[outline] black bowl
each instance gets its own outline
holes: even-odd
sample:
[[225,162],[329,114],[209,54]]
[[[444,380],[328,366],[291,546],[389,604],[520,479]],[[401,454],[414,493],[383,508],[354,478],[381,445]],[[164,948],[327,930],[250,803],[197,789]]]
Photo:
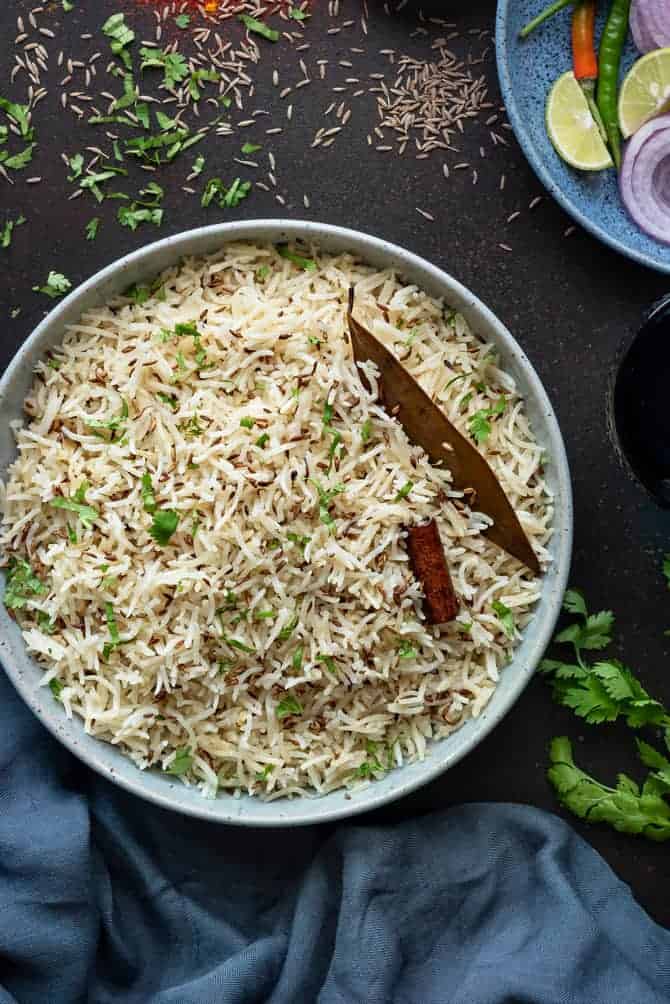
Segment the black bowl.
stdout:
[[635,476],[661,506],[670,508],[670,293],[653,305],[639,330],[625,350],[620,360],[614,382],[611,401],[613,422],[621,451]]

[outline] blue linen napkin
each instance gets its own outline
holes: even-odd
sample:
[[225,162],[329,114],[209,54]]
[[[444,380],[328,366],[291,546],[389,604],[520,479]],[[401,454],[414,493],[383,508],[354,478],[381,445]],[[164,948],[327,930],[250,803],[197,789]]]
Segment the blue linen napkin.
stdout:
[[666,1004],[670,998],[670,935],[648,918],[603,860],[560,819],[526,806],[471,804],[391,827],[345,825],[338,829],[244,830],[196,821],[148,805],[97,777],[57,744],[20,701],[0,671],[0,1004],[338,1004]]

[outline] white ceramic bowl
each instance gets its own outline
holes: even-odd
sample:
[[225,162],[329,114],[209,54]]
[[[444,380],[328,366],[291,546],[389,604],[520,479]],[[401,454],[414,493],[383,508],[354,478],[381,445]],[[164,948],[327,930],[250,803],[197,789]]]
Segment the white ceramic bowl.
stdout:
[[18,627],[0,604],[0,661],[23,699],[44,724],[70,751],[111,781],[162,806],[209,820],[245,825],[286,826],[330,821],[378,807],[402,796],[434,778],[471,751],[506,714],[528,682],[551,637],[558,616],[570,566],[573,515],[569,472],[562,438],[551,404],[530,362],[505,327],[470,291],[439,269],[399,247],[355,231],[312,222],[261,220],[222,224],[181,233],[149,245],[113,263],[81,285],[51,311],[17,353],[0,382],[0,472],[4,472],[16,453],[9,422],[22,416],[22,403],[31,385],[34,366],[43,355],[62,340],[67,325],[78,320],[81,314],[135,283],[146,282],[185,255],[206,255],[232,240],[279,243],[301,238],[331,252],[349,251],[377,267],[392,267],[432,295],[442,297],[465,316],[475,332],[498,346],[503,367],[513,374],[525,399],[535,433],[548,455],[547,481],[554,496],[555,520],[551,549],[554,562],[544,578],[541,599],[511,663],[505,669],[492,698],[481,715],[445,739],[431,745],[428,759],[391,771],[384,778],[353,794],[340,790],[322,797],[266,802],[247,796],[235,798],[226,793],[208,801],[196,790],[157,770],[139,771],[119,750],[86,734],[79,719],[68,720],[48,688],[38,687],[40,670],[27,652]]

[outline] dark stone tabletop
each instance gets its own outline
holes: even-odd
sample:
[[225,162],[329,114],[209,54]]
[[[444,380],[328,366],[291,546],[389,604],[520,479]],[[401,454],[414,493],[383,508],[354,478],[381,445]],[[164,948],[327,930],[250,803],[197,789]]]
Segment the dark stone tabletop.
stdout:
[[[155,176],[166,188],[164,224],[131,232],[116,223],[117,201],[95,204],[89,195],[68,202],[74,190],[60,157],[96,144],[101,133],[59,110],[60,81],[66,70],[55,65],[58,51],[105,54],[98,62],[101,77],[110,50],[99,28],[109,14],[122,9],[133,24],[154,25],[152,3],[73,0],[75,10],[64,14],[61,1],[45,3],[37,21],[57,36],[34,36],[49,49],[48,94],[33,115],[39,143],[33,162],[8,185],[3,179],[0,225],[22,212],[29,222],[15,231],[11,248],[0,252],[1,367],[5,366],[51,304],[30,289],[55,269],[77,284],[124,253],[170,233],[221,220],[266,217],[308,218],[353,227],[395,241],[444,268],[473,290],[509,327],[535,366],[554,404],[567,446],[575,497],[575,544],[571,582],[584,590],[592,609],[610,608],[617,614],[615,653],[630,665],[653,694],[670,705],[669,647],[670,599],[660,568],[664,549],[670,550],[670,514],[660,511],[620,466],[607,430],[607,401],[612,369],[620,344],[635,330],[646,307],[667,290],[668,280],[615,254],[578,228],[544,192],[508,131],[495,125],[506,144],[493,144],[484,125],[469,124],[457,141],[460,153],[420,160],[372,149],[365,140],[376,121],[375,96],[351,97],[352,119],[329,149],[310,148],[337,81],[353,74],[370,87],[369,73],[384,73],[393,82],[384,48],[427,58],[432,40],[444,30],[428,23],[428,34],[417,33],[417,5],[411,2],[389,17],[381,0],[369,0],[368,37],[360,29],[362,0],[341,0],[339,19],[330,19],[327,0],[316,0],[305,35],[312,48],[298,54],[282,40],[274,47],[261,39],[262,60],[254,69],[256,107],[265,107],[284,132],[267,138],[260,129],[239,130],[233,137],[210,137]],[[472,754],[435,782],[362,822],[393,820],[465,801],[498,800],[531,804],[565,816],[545,778],[548,741],[563,733],[573,738],[581,765],[608,783],[622,770],[638,774],[631,732],[612,726],[589,727],[553,703],[547,686],[536,678],[504,721]],[[670,864],[666,847],[591,826],[569,819],[632,888],[639,902],[661,923],[670,923],[667,886]],[[457,55],[484,59],[472,71],[485,74],[494,110],[500,105],[492,40],[494,0],[472,0],[467,4],[424,2],[423,12],[455,22],[459,36],[448,43]],[[257,187],[236,210],[203,209],[199,203],[204,177],[263,179],[267,161],[256,171],[232,163],[244,140],[258,141],[275,153],[277,188],[287,205]],[[11,85],[16,17],[34,6],[17,0],[2,3],[2,96],[25,102],[26,82],[23,73]],[[271,76],[275,66],[283,79],[298,80],[301,55],[308,64],[312,84],[293,93],[294,114],[290,124]],[[207,168],[190,196],[180,189],[197,152],[207,156]],[[103,219],[97,241],[85,242],[83,228],[92,215]],[[329,59],[327,80],[318,79],[316,59]],[[239,39],[239,25],[227,21],[220,33]],[[326,31],[350,18],[355,23],[333,35]],[[415,206],[434,214],[435,223],[421,217]],[[441,171],[444,159],[452,166],[448,182]],[[134,167],[134,182],[152,180]],[[341,59],[355,63],[352,69],[336,67]],[[41,183],[26,184],[30,176],[42,177]],[[452,169],[459,162],[469,162],[468,169]]]

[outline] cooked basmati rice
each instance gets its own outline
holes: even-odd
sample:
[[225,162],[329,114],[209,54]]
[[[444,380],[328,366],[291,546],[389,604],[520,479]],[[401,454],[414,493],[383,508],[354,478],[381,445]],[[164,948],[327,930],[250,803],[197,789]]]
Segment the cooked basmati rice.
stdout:
[[[6,558],[25,557],[49,592],[31,596],[18,615],[25,638],[68,715],[81,715],[87,733],[120,746],[141,769],[155,765],[199,786],[207,797],[222,789],[273,797],[321,793],[366,782],[429,752],[429,742],[452,732],[486,705],[540,594],[540,581],[481,534],[489,521],[450,486],[450,474],[432,466],[376,401],[375,368],[369,363],[370,393],[360,383],[345,335],[347,290],[355,283],[357,317],[391,348],[466,435],[470,417],[506,398],[482,450],[500,480],[545,568],[553,509],[542,475],[543,458],[511,376],[499,368],[494,349],[471,333],[463,318],[389,270],[378,271],[347,255],[308,250],[317,267],[303,269],[272,247],[233,243],[207,259],[188,259],[163,274],[150,290],[141,288],[86,313],[51,359],[39,364],[27,405],[28,425],[16,424],[18,456],[2,489],[4,520],[0,542]],[[442,627],[427,626],[403,542],[404,528],[427,517],[436,517],[462,610],[457,621]],[[163,547],[148,533],[156,514],[145,510],[148,474],[158,508],[179,513],[178,528]],[[84,482],[81,497],[99,513],[88,527],[72,512],[49,504],[60,494],[72,498]],[[493,604],[497,601],[511,610],[517,630],[506,633]],[[197,335],[176,335],[176,325],[196,323]],[[340,490],[319,499],[319,488]]]

